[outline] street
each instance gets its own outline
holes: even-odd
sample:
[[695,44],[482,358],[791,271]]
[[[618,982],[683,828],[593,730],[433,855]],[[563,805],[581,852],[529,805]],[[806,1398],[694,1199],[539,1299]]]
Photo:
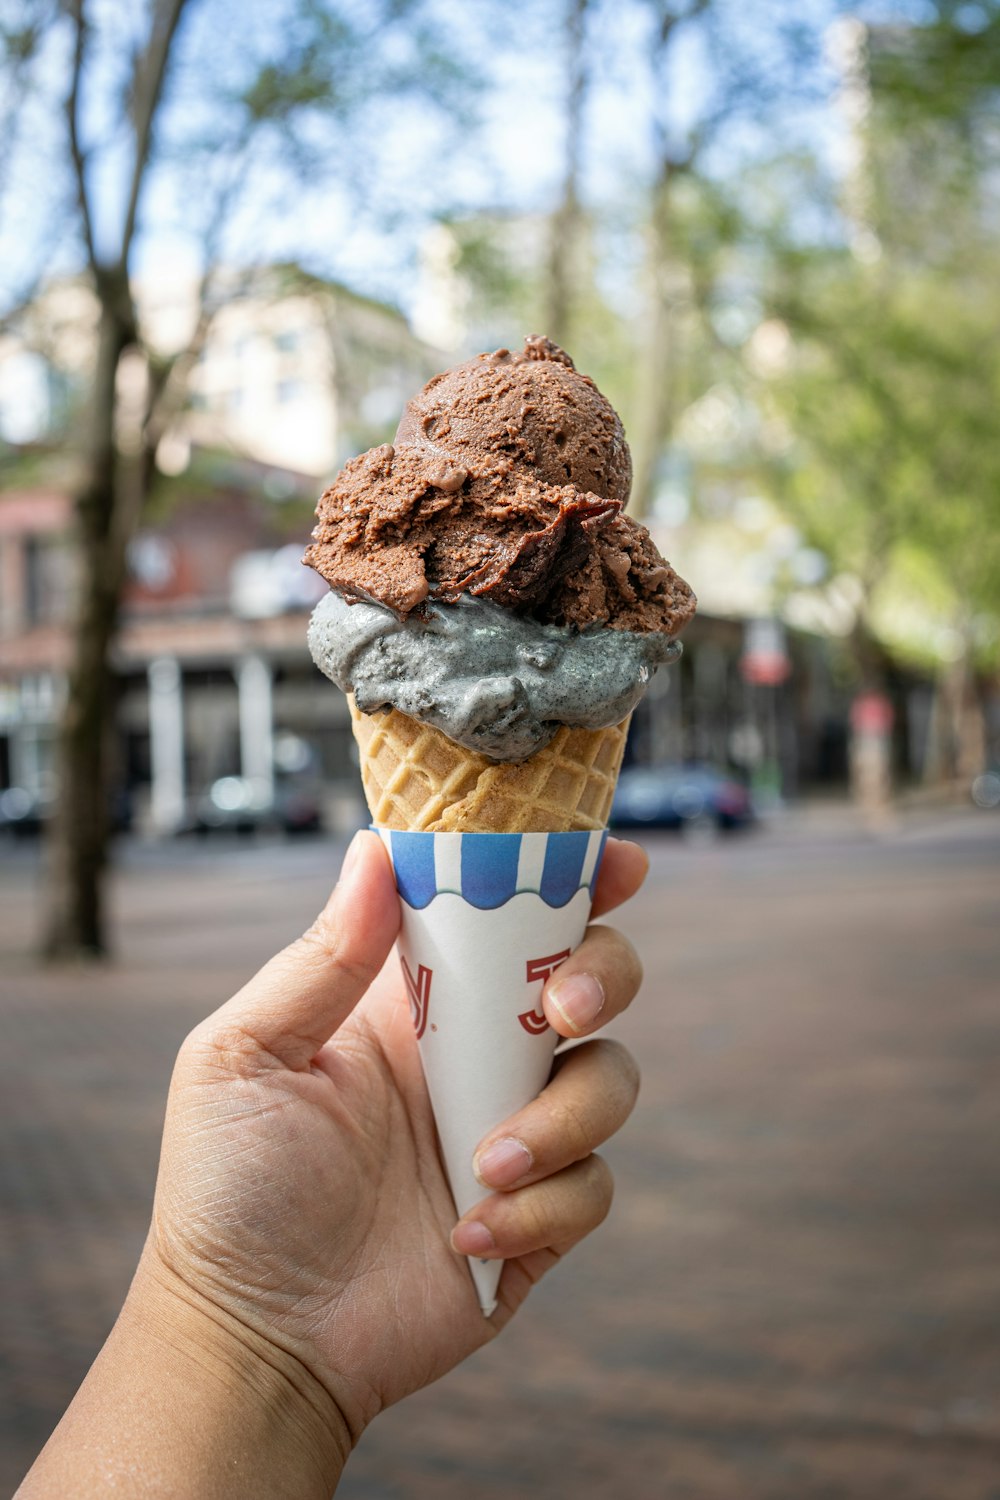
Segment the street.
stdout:
[[[639,1056],[644,1084],[635,1117],[606,1151],[618,1190],[610,1220],[546,1280],[502,1339],[440,1383],[378,1419],[352,1459],[339,1494],[345,1500],[500,1500],[528,1490],[539,1500],[689,1500],[1000,1500],[1000,816],[959,809],[908,814],[873,836],[844,809],[793,813],[771,828],[694,847],[671,835],[650,835],[651,879],[620,919],[646,962],[647,983],[632,1012],[612,1028]],[[313,918],[338,867],[340,845],[321,840],[268,846],[234,843],[122,849],[113,898],[121,949],[114,968],[43,971],[34,964],[38,854],[30,848],[0,850],[4,1129],[0,1138],[0,1272],[6,1300],[0,1357],[0,1489],[12,1489],[55,1422],[116,1315],[145,1235],[171,1058],[186,1031]]]

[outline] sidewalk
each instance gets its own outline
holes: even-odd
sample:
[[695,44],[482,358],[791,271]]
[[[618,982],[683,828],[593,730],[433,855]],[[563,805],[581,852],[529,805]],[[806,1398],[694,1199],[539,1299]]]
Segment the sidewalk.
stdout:
[[[1000,1493],[1000,1168],[1000,1013],[1000,820],[960,811],[903,818],[895,831],[876,839],[811,809],[784,826],[694,849],[666,836],[651,840],[652,878],[623,921],[647,962],[647,986],[634,1012],[615,1028],[642,1060],[644,1088],[634,1120],[606,1152],[619,1184],[613,1218],[547,1280],[506,1336],[463,1369],[378,1420],[351,1461],[339,1500],[506,1500],[523,1490],[543,1500],[877,1500],[996,1500]],[[317,845],[132,853],[116,893],[123,947],[115,970],[39,973],[31,962],[31,858],[0,859],[4,1130],[0,1135],[0,1268],[6,1304],[0,1379],[1,1487],[13,1488],[79,1380],[118,1308],[145,1233],[169,1066],[183,1033],[318,910],[338,861],[336,847]]]

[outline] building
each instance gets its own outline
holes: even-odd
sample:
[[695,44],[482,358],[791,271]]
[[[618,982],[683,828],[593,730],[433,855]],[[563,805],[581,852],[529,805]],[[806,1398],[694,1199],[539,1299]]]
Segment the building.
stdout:
[[[115,758],[116,803],[139,829],[168,833],[213,821],[212,788],[223,801],[214,813],[289,819],[289,798],[309,801],[330,822],[342,817],[354,785],[349,722],[343,697],[314,669],[304,643],[309,611],[327,586],[300,563],[314,491],[295,476],[301,503],[281,506],[265,499],[269,472],[232,463],[226,476],[216,475],[213,490],[196,491],[174,504],[162,521],[144,528],[132,547],[130,581],[114,657],[117,690]],[[69,623],[74,559],[68,540],[72,504],[62,492],[10,491],[0,498],[0,570],[3,610],[0,620],[0,795],[14,789],[13,806],[42,812],[54,793],[54,749],[70,646]]]
[[[341,284],[312,277],[294,265],[227,273],[203,309],[197,279],[179,272],[134,287],[141,328],[153,357],[180,357],[176,410],[156,455],[162,473],[183,474],[193,448],[229,453],[271,468],[326,479],[350,456],[390,436],[404,400],[442,365],[441,352],[415,336],[398,309],[354,293]],[[0,442],[19,446],[65,441],[84,412],[96,324],[96,303],[84,280],[75,278],[49,284],[0,342]],[[126,376],[139,388],[145,376],[139,356]]]
[[[131,547],[129,584],[113,663],[118,689],[115,780],[134,824],[163,833],[226,814],[291,816],[292,802],[322,804],[327,821],[350,815],[344,797],[356,785],[346,704],[313,667],[304,642],[309,610],[327,586],[301,564],[317,493],[347,457],[390,436],[405,398],[440,365],[440,355],[413,335],[399,311],[285,266],[227,278],[225,296],[196,340],[198,357],[186,367],[185,391],[157,449],[160,477],[148,519]],[[71,527],[72,451],[85,404],[95,325],[94,299],[80,280],[51,285],[0,344],[0,464],[0,792],[10,809],[43,813],[52,796],[56,728],[64,697],[75,569]],[[198,316],[196,287],[182,277],[136,288],[149,347],[166,354],[189,346]],[[140,355],[121,375],[139,388],[144,377]]]

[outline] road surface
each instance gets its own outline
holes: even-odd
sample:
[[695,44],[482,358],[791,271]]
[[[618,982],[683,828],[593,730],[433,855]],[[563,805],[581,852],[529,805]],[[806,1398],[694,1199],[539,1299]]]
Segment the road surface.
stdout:
[[[639,1004],[614,1030],[642,1059],[644,1090],[634,1119],[606,1153],[618,1178],[616,1204],[609,1222],[546,1281],[502,1340],[435,1387],[380,1418],[352,1458],[341,1500],[494,1500],[529,1491],[536,1500],[688,1500],[1000,1500],[1000,817],[960,812],[912,815],[873,838],[833,810],[793,817],[769,831],[697,848],[654,835],[650,882],[622,920],[644,955],[648,980]],[[115,891],[121,956],[113,971],[39,972],[31,959],[38,867],[31,851],[0,851],[0,948],[3,1028],[0,1157],[0,1270],[6,1305],[0,1355],[0,1484],[12,1489],[61,1411],[115,1315],[145,1234],[170,1060],[185,1031],[318,910],[339,859],[336,844],[126,848]]]

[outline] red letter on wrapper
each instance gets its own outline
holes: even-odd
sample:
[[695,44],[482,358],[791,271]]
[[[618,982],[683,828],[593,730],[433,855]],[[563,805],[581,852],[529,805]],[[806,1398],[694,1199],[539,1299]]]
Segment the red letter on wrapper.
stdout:
[[404,957],[400,956],[401,963],[417,1040],[423,1036],[427,1023],[430,990],[433,970],[419,964],[416,981],[413,976]]
[[[527,982],[532,983],[540,980],[544,982],[559,965],[570,956],[571,950],[564,950],[556,954],[527,961],[526,972]],[[523,1028],[532,1035],[540,1035],[549,1027],[545,1015],[533,1009],[524,1013],[519,1014],[518,1019]]]

